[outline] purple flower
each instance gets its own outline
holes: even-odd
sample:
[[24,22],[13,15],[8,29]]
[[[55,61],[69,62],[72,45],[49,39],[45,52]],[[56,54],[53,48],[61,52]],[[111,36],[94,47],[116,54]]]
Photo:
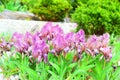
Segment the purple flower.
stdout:
[[75,36],[73,35],[76,35],[72,32],[71,32],[67,34],[66,33],[65,39],[66,39],[68,43],[68,47],[71,49],[73,49],[75,46],[75,42],[74,44],[75,40]]
[[[111,53],[109,48],[107,48],[108,46],[109,41],[109,37],[110,37],[108,33],[106,33],[101,36],[92,35],[90,38],[89,37],[86,43],[86,53],[90,53],[93,57],[96,53],[104,52],[103,53],[105,57],[107,54],[107,58],[108,57],[107,53],[108,52],[110,52]],[[106,51],[107,51],[106,53],[105,51]]]
[[14,46],[17,50],[17,51],[21,53],[25,53],[25,51],[27,51],[29,47],[29,46],[26,42],[21,40],[16,40],[18,41],[14,42]]
[[104,33],[106,34],[103,34],[101,41],[102,43],[102,47],[107,47],[109,43],[110,39],[110,35],[108,33]]
[[101,38],[97,37],[99,36],[93,35],[89,37],[86,43],[86,53],[88,53],[89,55],[89,53],[94,57],[95,54],[99,53],[99,49],[101,46],[101,41],[99,39]]
[[63,34],[63,30],[58,26],[60,25],[57,25],[53,26],[51,22],[46,23],[45,25],[41,30],[39,34],[39,37],[44,38],[48,39],[46,40],[51,40],[58,34]]
[[36,42],[33,46],[32,55],[34,58],[38,58],[38,62],[40,62],[43,58],[46,63],[47,59],[47,55],[49,51],[49,47],[44,40],[38,40],[40,41],[36,41]]
[[[85,34],[83,30],[79,30],[79,32],[75,33],[72,32],[68,33],[65,35],[63,31],[58,25],[53,26],[51,22],[47,22],[41,30],[40,32],[35,32],[37,33],[32,35],[32,34],[28,32],[27,31],[25,35],[15,32],[12,37],[12,40],[14,44],[14,46],[18,52],[23,53],[31,53],[31,52],[33,53],[29,55],[36,59],[37,59],[38,62],[42,62],[40,61],[44,60],[44,62],[47,62],[48,54],[50,50],[49,47],[50,45],[52,49],[51,50],[52,54],[53,52],[56,56],[57,55],[61,53],[65,56],[68,51],[75,49],[77,54],[75,54],[75,59],[78,59],[82,57],[82,55],[81,55],[84,51],[88,54],[90,54],[94,57],[96,53],[102,52],[102,53],[107,60],[110,60],[112,56],[111,51],[112,50],[108,47],[109,41],[110,34],[106,33],[101,36],[99,36],[93,35],[88,38],[86,42],[85,39]],[[0,47],[6,47],[7,43],[3,39],[1,43],[0,41]]]
[[112,55],[111,48],[107,47],[103,48],[100,48],[100,50],[103,54],[106,60],[109,61],[112,57]]
[[59,34],[64,34],[63,30],[61,30],[63,29],[58,26],[60,25],[55,25],[57,26],[53,26],[52,31],[52,36],[54,37]]
[[12,42],[7,42],[2,38],[1,37],[0,44],[0,48],[1,48],[6,51],[10,51],[13,45]]
[[40,37],[47,38],[48,35],[51,34],[52,30],[52,24],[53,23],[49,22],[47,23],[43,26],[43,27],[40,32]]
[[76,43],[80,44],[78,43],[82,42],[85,42],[85,35],[83,30],[78,30],[80,31],[75,34],[75,39]]
[[37,33],[32,36],[33,45],[36,41],[43,40],[38,36],[40,35],[38,31]]
[[55,50],[55,53],[59,54],[61,52],[67,47],[67,41],[66,41],[64,36],[59,34],[53,39],[52,44]]
[[29,46],[29,44],[23,39],[25,38],[24,35],[19,33],[15,32],[12,37],[12,40],[14,44],[15,49],[16,48],[18,52],[23,53],[24,53],[28,50]]
[[86,45],[86,46],[92,50],[94,49],[98,49],[101,45],[101,41],[98,39],[100,38],[95,35],[93,35],[89,38],[88,39]]
[[13,42],[19,39],[22,40],[23,40],[23,34],[22,34],[15,32],[14,34],[13,32],[12,39]]
[[83,30],[78,30],[80,31],[75,34],[73,39],[76,39],[74,40],[75,48],[76,50],[79,55],[85,50],[85,34]]
[[33,43],[33,35],[31,33],[27,32],[26,33],[24,37],[25,42],[29,44],[31,46]]

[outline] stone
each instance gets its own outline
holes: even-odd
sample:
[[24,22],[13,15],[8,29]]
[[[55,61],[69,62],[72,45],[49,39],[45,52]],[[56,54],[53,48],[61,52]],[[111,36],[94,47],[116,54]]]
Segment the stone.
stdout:
[[[0,33],[3,33],[1,32],[6,33],[14,33],[15,32],[26,33],[26,31],[29,32],[33,32],[33,33],[37,31],[41,31],[39,30],[48,22],[44,21],[34,21],[20,20],[5,19],[0,19]],[[73,30],[76,30],[77,24],[76,23],[72,23],[58,22],[53,22],[53,25],[57,25],[57,24],[62,28],[65,33],[67,33]]]
[[40,19],[36,17],[33,13],[28,12],[14,11],[6,10],[2,12],[0,12],[0,19],[10,19],[23,20],[40,20]]

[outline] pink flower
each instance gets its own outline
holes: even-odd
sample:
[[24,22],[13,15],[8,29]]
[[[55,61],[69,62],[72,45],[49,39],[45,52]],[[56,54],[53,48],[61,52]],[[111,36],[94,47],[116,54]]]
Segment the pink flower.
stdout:
[[31,46],[33,43],[33,35],[31,33],[27,32],[26,33],[24,37],[25,42],[29,44]]
[[102,47],[107,47],[109,43],[110,39],[110,35],[108,33],[104,33],[106,34],[103,34],[102,39],[101,43],[102,41]]
[[43,26],[43,27],[40,32],[42,37],[47,37],[52,31],[52,24],[53,23],[49,22],[47,23]]
[[85,35],[83,30],[78,30],[80,31],[76,33],[75,36],[75,42],[79,44],[81,42],[85,42]]
[[12,42],[7,42],[2,38],[1,37],[0,44],[0,48],[1,48],[6,51],[10,51],[13,45]]
[[88,39],[86,45],[86,46],[92,50],[94,49],[98,49],[101,45],[101,41],[98,39],[100,38],[95,35],[93,35],[89,38]]
[[34,58],[38,58],[38,62],[40,62],[43,58],[46,63],[47,61],[47,55],[49,51],[49,47],[45,42],[44,40],[38,40],[40,41],[35,41],[37,42],[33,45],[32,54]]
[[29,46],[26,42],[21,40],[16,40],[18,41],[14,42],[14,46],[17,50],[17,51],[21,53],[25,53],[25,51],[27,51],[29,47]]
[[51,40],[58,34],[63,34],[63,30],[58,26],[60,25],[57,25],[53,26],[51,22],[46,23],[45,25],[41,30],[39,34],[40,37],[42,38],[46,38],[47,40]]
[[112,55],[111,48],[107,47],[105,48],[100,48],[100,50],[103,54],[106,60],[109,61],[112,57]]
[[58,54],[64,50],[67,46],[67,41],[66,41],[64,36],[59,34],[52,40],[52,44],[54,48],[56,53]]
[[75,36],[73,35],[76,35],[72,32],[69,33],[65,35],[65,39],[66,39],[68,43],[68,47],[71,49],[73,49],[75,46]]
[[22,34],[15,32],[12,37],[12,40],[14,44],[14,46],[17,50],[18,52],[23,53],[27,52],[28,48],[29,48],[29,44],[25,41],[25,36]]
[[12,39],[13,42],[19,39],[23,39],[23,34],[16,32],[14,34],[13,32]]
[[89,53],[94,57],[96,53],[97,55],[99,53],[99,49],[101,46],[101,41],[99,39],[101,38],[97,37],[99,36],[93,35],[89,37],[86,43],[86,53],[90,54]]
[[57,26],[53,26],[52,31],[52,36],[55,37],[56,37],[56,35],[60,34],[64,34],[63,30],[61,30],[63,29],[58,26],[60,25],[55,25]]

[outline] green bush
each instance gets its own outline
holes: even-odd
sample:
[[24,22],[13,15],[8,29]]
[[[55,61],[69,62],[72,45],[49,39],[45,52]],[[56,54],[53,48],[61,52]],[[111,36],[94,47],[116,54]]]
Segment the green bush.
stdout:
[[69,13],[69,11],[72,7],[68,1],[66,0],[22,0],[22,3],[26,5],[27,5],[27,6],[29,10],[30,11],[34,13],[35,14],[40,17],[41,20],[50,21],[59,21],[63,20],[63,19],[65,16],[68,11]]
[[20,3],[22,2],[19,0],[0,0],[0,11],[4,11],[5,9],[15,11],[27,11],[27,6]]
[[83,29],[85,30],[86,34],[103,34],[105,32],[113,33],[118,34],[120,34],[119,31],[120,33],[120,27],[119,29],[120,25],[120,2],[116,0],[117,1],[113,0],[87,0],[89,1],[78,0],[79,5],[76,9],[74,13],[73,12],[72,17],[73,21],[77,22],[79,25],[77,29],[77,31],[82,28]]

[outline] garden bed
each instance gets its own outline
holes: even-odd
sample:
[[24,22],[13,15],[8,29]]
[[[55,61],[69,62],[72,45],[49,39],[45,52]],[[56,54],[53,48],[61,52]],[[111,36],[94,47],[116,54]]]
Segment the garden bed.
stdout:
[[[9,36],[4,39],[2,37],[1,40],[0,47],[5,51],[3,56],[1,56],[5,58],[1,58],[1,64],[0,64],[2,71],[3,74],[8,78],[14,75],[18,75],[21,80],[29,79],[27,80],[36,80],[34,79],[41,80],[70,80],[72,79],[77,80],[81,79],[86,80],[99,80],[101,77],[101,80],[112,79],[119,79],[119,72],[120,68],[118,64],[120,58],[119,56],[120,42],[116,40],[116,37],[115,37],[111,35],[111,36],[107,33],[98,36],[96,35],[92,35],[87,38],[85,38],[85,34],[83,30],[79,30],[79,32],[75,33],[74,32],[64,33],[63,29],[58,25],[53,25],[50,21],[43,26],[39,32],[32,33],[28,32],[22,34],[18,32],[15,32],[10,38]],[[10,53],[6,53],[7,50]],[[15,53],[13,54],[11,56],[11,53]],[[110,47],[113,46],[113,48]]]

